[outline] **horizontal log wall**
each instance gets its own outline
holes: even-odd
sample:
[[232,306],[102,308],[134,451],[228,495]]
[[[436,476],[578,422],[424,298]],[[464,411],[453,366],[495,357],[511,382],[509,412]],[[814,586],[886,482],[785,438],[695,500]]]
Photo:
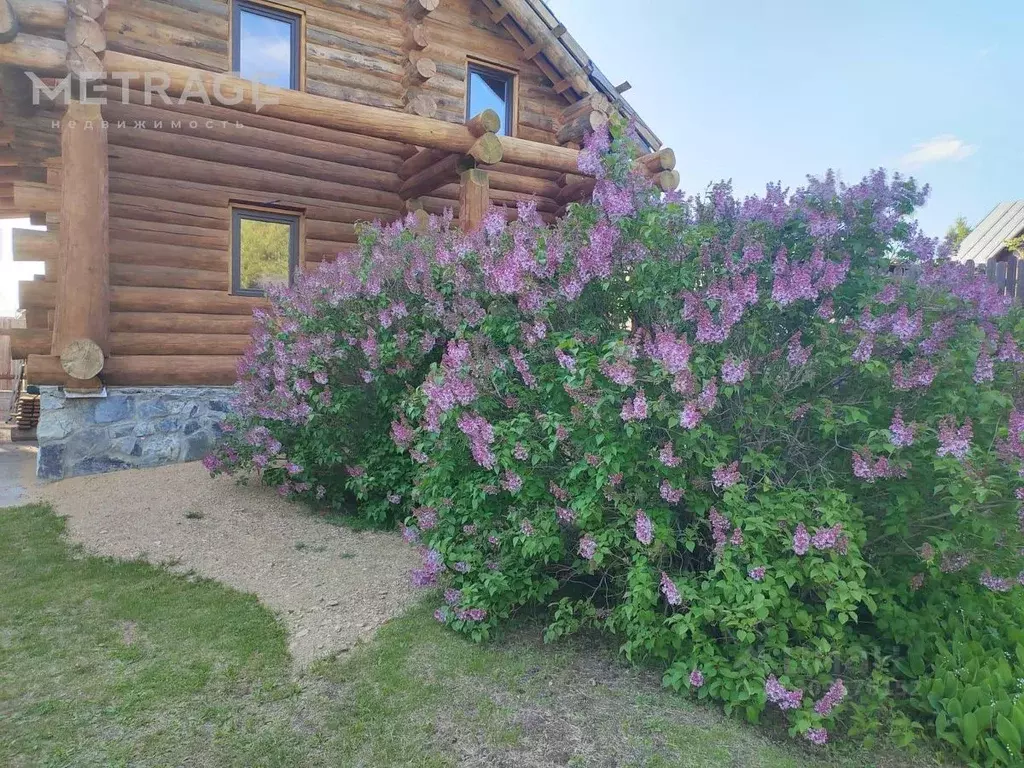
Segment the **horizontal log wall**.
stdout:
[[[235,376],[230,361],[241,352],[257,299],[230,296],[230,202],[285,206],[303,212],[305,267],[355,246],[358,222],[395,219],[406,211],[398,169],[418,149],[407,144],[287,119],[288,114],[258,114],[195,102],[145,105],[141,91],[109,86],[104,116],[109,122],[110,210],[111,358],[104,374],[111,384],[229,383]],[[305,90],[312,94],[399,111],[414,111],[409,95],[419,94],[437,104],[436,119],[464,123],[467,58],[517,71],[517,137],[553,145],[565,99],[479,0],[445,0],[434,10],[411,22],[406,0],[278,0],[305,13]],[[22,284],[21,297],[29,322],[15,348],[39,356],[34,369],[43,384],[60,378],[43,343],[52,327],[60,219],[61,166],[57,109],[17,110],[15,96],[0,84],[4,123],[0,127],[0,210],[23,213],[49,225],[49,232],[18,232],[15,241],[15,260],[46,262],[46,279]],[[217,72],[230,70],[230,5],[228,0],[111,0],[105,23],[109,50]],[[555,220],[561,173],[504,162],[490,169],[491,200],[514,218],[517,201],[533,200],[546,220]],[[453,182],[422,194],[423,208],[438,215],[447,207],[459,214],[459,185]],[[3,176],[3,142],[8,133],[17,166]],[[30,31],[59,45],[62,30],[42,27]],[[434,62],[432,67],[409,68],[420,56]],[[178,369],[170,362],[183,356],[189,364]]]

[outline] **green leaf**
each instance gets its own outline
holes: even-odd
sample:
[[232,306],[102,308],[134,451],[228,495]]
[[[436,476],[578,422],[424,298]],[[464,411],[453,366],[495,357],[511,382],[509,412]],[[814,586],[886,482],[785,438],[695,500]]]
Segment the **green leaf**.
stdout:
[[977,718],[973,712],[968,712],[963,717],[961,725],[965,745],[970,749],[976,741],[979,732]]
[[1003,715],[999,714],[996,720],[996,730],[1003,742],[1013,750],[1013,753],[1019,757],[1022,749],[1021,735],[1015,725]]

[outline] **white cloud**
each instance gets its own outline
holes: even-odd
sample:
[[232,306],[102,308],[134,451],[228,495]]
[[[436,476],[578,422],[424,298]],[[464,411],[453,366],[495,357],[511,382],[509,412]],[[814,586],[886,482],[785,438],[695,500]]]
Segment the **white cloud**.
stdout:
[[950,134],[944,134],[932,138],[926,141],[916,144],[912,150],[901,157],[899,161],[899,165],[906,168],[916,168],[946,161],[953,162],[961,161],[972,155],[977,151],[977,147],[966,142]]

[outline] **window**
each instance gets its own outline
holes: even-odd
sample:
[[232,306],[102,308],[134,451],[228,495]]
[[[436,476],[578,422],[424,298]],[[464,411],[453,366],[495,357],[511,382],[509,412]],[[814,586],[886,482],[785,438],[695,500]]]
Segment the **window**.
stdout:
[[299,215],[240,208],[233,208],[232,216],[232,294],[261,297],[270,285],[291,285],[299,265],[300,222]]
[[498,134],[508,136],[513,134],[514,73],[488,68],[471,63],[468,70],[467,121],[487,109],[493,109],[502,119]]
[[233,34],[232,67],[241,77],[272,86],[297,90],[301,89],[302,16],[248,0],[235,0],[233,6]]

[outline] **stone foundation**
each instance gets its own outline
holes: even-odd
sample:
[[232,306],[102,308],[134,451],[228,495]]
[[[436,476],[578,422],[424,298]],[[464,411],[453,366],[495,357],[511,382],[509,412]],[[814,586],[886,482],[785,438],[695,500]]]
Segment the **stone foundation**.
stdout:
[[38,450],[37,477],[48,480],[131,468],[150,467],[184,461],[199,460],[207,454],[220,434],[220,423],[227,414],[233,389],[229,387],[111,387],[103,398],[70,398],[58,387],[41,387],[41,412],[37,430]]

